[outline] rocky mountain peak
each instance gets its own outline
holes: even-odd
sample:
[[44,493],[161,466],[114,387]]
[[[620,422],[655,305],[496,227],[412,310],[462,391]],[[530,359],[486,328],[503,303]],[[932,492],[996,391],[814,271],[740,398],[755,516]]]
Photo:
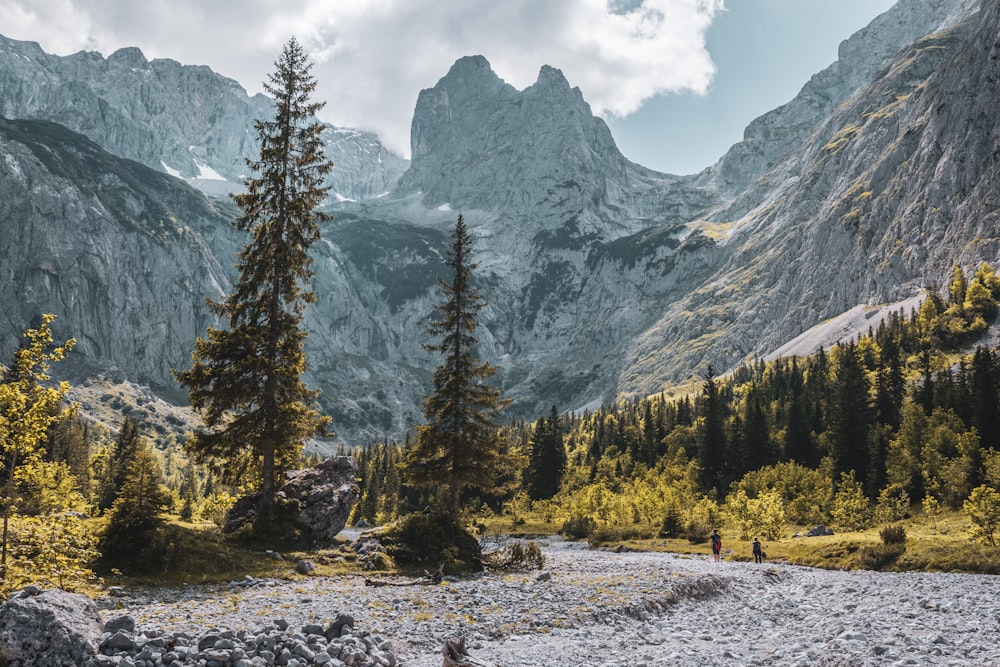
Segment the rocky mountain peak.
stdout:
[[107,59],[108,64],[112,66],[119,66],[139,69],[143,69],[149,67],[149,62],[139,48],[135,47],[124,47],[112,53]]
[[536,82],[521,92],[498,77],[483,56],[460,58],[434,87],[420,91],[411,127],[412,162],[409,169],[399,182],[398,195],[420,191],[427,205],[514,212],[549,202],[559,202],[559,211],[573,213],[595,202],[624,203],[635,179],[652,178],[655,173],[629,162],[618,149],[605,122],[595,116],[578,88],[572,88],[561,71],[548,65],[541,68]]

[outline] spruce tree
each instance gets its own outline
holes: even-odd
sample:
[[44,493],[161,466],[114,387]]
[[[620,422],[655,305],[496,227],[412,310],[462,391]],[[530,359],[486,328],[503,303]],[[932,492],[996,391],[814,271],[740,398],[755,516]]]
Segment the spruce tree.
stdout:
[[163,484],[163,473],[152,446],[145,438],[138,437],[128,459],[123,461],[124,475],[123,483],[112,505],[109,522],[102,540],[102,554],[110,562],[128,563],[141,569],[149,555],[149,546],[152,536],[163,523],[162,515],[170,501],[167,489]]
[[869,382],[857,354],[857,346],[852,342],[840,346],[830,397],[827,404],[827,417],[830,451],[835,473],[847,473],[853,471],[859,481],[866,480],[869,470],[868,436],[873,416],[869,399]]
[[558,493],[567,462],[563,430],[556,406],[553,405],[548,418],[543,417],[539,419],[529,441],[529,458],[524,481],[527,494],[532,500],[549,499]]
[[701,482],[707,491],[725,486],[727,474],[727,463],[726,459],[727,441],[725,430],[726,418],[726,411],[719,385],[714,373],[714,369],[709,364],[702,389],[701,416],[698,425],[699,456],[702,474]]
[[309,99],[317,84],[310,72],[312,64],[294,37],[286,44],[264,89],[276,99],[275,119],[255,122],[260,146],[259,161],[247,160],[251,176],[245,180],[246,192],[232,196],[243,212],[234,226],[253,236],[239,255],[239,274],[229,295],[221,302],[209,301],[213,311],[229,325],[226,329],[208,328],[207,337],[196,341],[192,369],[175,374],[179,382],[188,388],[191,404],[201,415],[207,427],[188,440],[188,450],[200,461],[217,458],[227,462],[226,471],[255,470],[261,498],[259,519],[268,516],[273,507],[276,479],[299,458],[306,439],[323,433],[329,419],[319,414],[315,402],[318,392],[308,388],[300,378],[305,369],[303,309],[317,298],[304,287],[313,275],[309,247],[320,238],[319,225],[330,217],[316,210],[326,197],[323,179],[333,166],[322,154],[321,125],[314,117],[324,104]]
[[441,356],[441,362],[433,374],[433,391],[424,401],[425,424],[417,427],[417,439],[407,453],[404,470],[408,482],[418,486],[437,487],[442,490],[441,502],[451,519],[457,521],[462,491],[469,487],[487,491],[495,487],[504,463],[501,440],[496,420],[500,410],[509,402],[502,399],[499,391],[487,382],[497,369],[476,356],[478,320],[477,315],[484,305],[478,289],[472,285],[473,272],[477,266],[471,259],[472,241],[461,213],[455,227],[446,263],[453,273],[450,283],[438,279],[445,301],[434,306],[437,317],[428,325],[428,333],[440,342],[423,345],[426,349]]

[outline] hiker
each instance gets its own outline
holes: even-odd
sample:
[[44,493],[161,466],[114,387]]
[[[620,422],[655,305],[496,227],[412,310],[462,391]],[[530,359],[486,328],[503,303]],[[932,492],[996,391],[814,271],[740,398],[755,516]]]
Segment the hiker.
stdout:
[[762,549],[761,544],[757,536],[754,536],[752,543],[752,550],[755,562],[756,563],[762,563],[763,557],[763,553]]
[[722,541],[717,529],[713,529],[710,537],[712,550],[715,561],[720,561],[720,557],[722,545]]

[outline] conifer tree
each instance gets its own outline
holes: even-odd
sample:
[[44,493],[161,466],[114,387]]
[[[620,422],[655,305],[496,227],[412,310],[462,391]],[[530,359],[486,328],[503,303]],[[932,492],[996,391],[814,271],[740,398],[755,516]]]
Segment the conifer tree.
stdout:
[[304,307],[317,299],[304,285],[313,275],[309,247],[321,237],[319,225],[330,217],[316,210],[326,197],[323,179],[333,166],[322,154],[321,125],[314,117],[324,104],[309,99],[317,84],[310,72],[312,64],[294,37],[286,44],[264,89],[276,99],[276,117],[255,124],[260,144],[260,160],[247,162],[252,175],[245,180],[246,192],[232,197],[243,211],[234,226],[253,236],[239,255],[239,274],[229,295],[221,302],[209,301],[213,311],[229,325],[226,329],[208,328],[207,337],[196,342],[192,369],[175,373],[179,382],[188,388],[191,404],[200,412],[207,429],[194,434],[187,446],[198,460],[216,459],[227,460],[230,473],[248,467],[256,472],[261,498],[259,519],[269,515],[274,503],[275,481],[283,470],[295,464],[307,439],[322,433],[330,420],[318,413],[315,400],[319,392],[309,389],[300,378],[306,367],[304,344],[307,333],[302,326]]
[[98,501],[98,507],[103,510],[110,509],[123,486],[127,472],[127,464],[133,457],[140,438],[137,425],[127,414],[123,421],[113,447],[110,453],[106,475],[100,486]]
[[725,407],[718,382],[715,376],[713,367],[708,366],[702,391],[702,412],[698,430],[699,438],[699,456],[702,469],[702,482],[706,489],[717,489],[725,485],[727,465],[726,457],[727,443],[725,429]]
[[558,492],[567,461],[563,430],[556,406],[553,405],[548,418],[543,417],[539,419],[529,441],[529,459],[524,480],[527,494],[532,500],[547,499],[551,498]]
[[162,514],[169,503],[169,495],[163,484],[162,470],[151,445],[146,439],[139,437],[130,453],[130,458],[122,462],[125,471],[123,483],[112,506],[109,522],[102,543],[102,553],[112,561],[131,558],[143,553],[151,535],[162,524]]
[[433,392],[424,400],[424,416],[427,423],[419,426],[416,440],[407,453],[404,469],[408,482],[418,486],[437,486],[443,490],[442,505],[452,519],[458,518],[462,490],[472,487],[487,490],[495,487],[504,462],[501,439],[496,422],[499,412],[509,402],[501,398],[499,390],[486,383],[497,369],[476,357],[478,313],[484,305],[478,289],[472,285],[473,272],[477,266],[471,259],[472,241],[461,213],[454,230],[452,243],[447,253],[447,265],[453,272],[450,284],[438,279],[445,301],[434,306],[437,316],[428,326],[428,333],[440,342],[423,345],[429,351],[439,354],[442,361],[433,374]]
[[869,383],[858,357],[856,345],[852,342],[839,347],[831,394],[827,406],[827,417],[830,451],[835,473],[855,472],[856,478],[862,481],[868,476],[868,437],[872,419],[872,412],[869,401]]

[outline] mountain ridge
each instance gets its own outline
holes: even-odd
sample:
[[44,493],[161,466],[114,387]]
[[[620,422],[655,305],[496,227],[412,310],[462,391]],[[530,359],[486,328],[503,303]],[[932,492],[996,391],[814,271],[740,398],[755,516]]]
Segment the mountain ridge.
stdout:
[[[885,44],[902,41],[922,25],[952,26],[886,61],[843,64],[877,74],[852,91],[838,78],[828,98],[845,95],[826,113],[790,114],[818,94],[825,77],[818,77],[778,121],[760,120],[750,139],[777,143],[760,153],[749,143],[699,175],[677,176],[657,173],[624,159],[580,92],[556,68],[542,67],[537,82],[519,92],[498,78],[482,56],[463,57],[434,87],[422,91],[414,112],[413,157],[408,169],[379,196],[335,197],[315,251],[317,304],[306,311],[308,382],[322,390],[321,405],[343,441],[397,437],[420,421],[420,407],[435,361],[420,345],[432,308],[449,230],[461,208],[473,237],[477,276],[488,305],[481,313],[480,354],[498,366],[497,382],[513,403],[511,416],[532,418],[554,404],[573,410],[661,389],[713,365],[717,370],[778,348],[817,323],[863,304],[910,297],[951,266],[946,252],[924,248],[921,224],[966,264],[997,255],[992,221],[969,222],[977,206],[990,206],[991,177],[962,181],[968,159],[987,172],[989,152],[974,144],[992,125],[957,115],[949,117],[968,134],[948,133],[921,104],[941,96],[932,86],[954,85],[953,97],[976,89],[968,70],[994,76],[982,62],[999,10],[993,0],[973,20],[956,24],[956,5],[935,1],[923,4],[903,0],[866,36],[851,39],[862,45],[902,24]],[[57,312],[69,335],[80,337],[79,366],[89,373],[117,365],[129,380],[171,391],[170,369],[188,365],[193,339],[212,323],[203,300],[226,291],[240,240],[229,224],[232,208],[161,173],[130,195],[117,158],[80,141],[71,150],[91,157],[96,172],[75,183],[38,159],[25,143],[56,141],[51,135],[27,139],[8,131],[0,142],[0,222],[13,240],[0,265],[11,268],[0,279],[1,302],[20,304],[4,324],[3,340],[12,339],[41,312]],[[141,52],[126,50],[105,61],[94,53],[52,62],[86,74],[97,63],[142,65]],[[16,78],[34,70],[11,67],[9,41],[0,41],[0,92],[31,87]],[[936,203],[962,200],[946,209],[962,223],[949,232],[912,193],[928,190]],[[935,180],[934,136],[957,146],[944,180]],[[64,86],[68,99],[101,100],[85,82]],[[725,174],[747,155],[742,185]],[[923,154],[925,167],[908,176],[905,164]],[[982,91],[977,113],[985,114],[994,98]],[[146,145],[142,132],[122,144]],[[79,257],[101,257],[84,271]],[[860,59],[864,48],[841,49]]]

